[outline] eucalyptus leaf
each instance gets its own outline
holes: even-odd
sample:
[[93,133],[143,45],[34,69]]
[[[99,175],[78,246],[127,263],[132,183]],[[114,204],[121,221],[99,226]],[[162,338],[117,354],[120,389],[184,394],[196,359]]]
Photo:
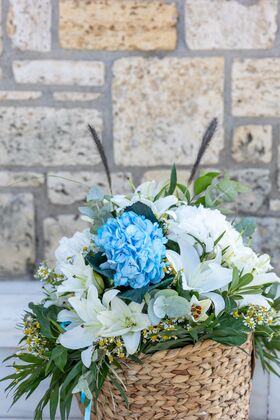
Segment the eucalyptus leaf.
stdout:
[[88,194],[87,195],[87,201],[98,201],[96,202],[102,201],[104,197],[104,193],[102,191],[98,186],[94,185],[95,186],[92,186]]
[[79,211],[81,214],[81,215],[89,217],[91,219],[95,219],[96,215],[96,213],[92,208],[88,207],[79,207]]
[[244,218],[234,225],[235,229],[241,233],[243,237],[249,238],[250,236],[251,238],[256,229],[256,222],[254,219],[250,218]]

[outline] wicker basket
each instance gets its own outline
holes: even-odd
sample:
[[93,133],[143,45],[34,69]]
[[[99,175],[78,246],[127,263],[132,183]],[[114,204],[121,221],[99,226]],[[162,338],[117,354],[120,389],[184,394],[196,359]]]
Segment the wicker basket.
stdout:
[[[232,419],[237,420],[248,419],[252,371],[252,341],[250,338],[241,348],[224,346],[209,340],[177,349],[159,352],[142,358],[144,364],[129,363],[129,368],[121,375],[126,385],[129,402],[129,409],[126,408],[122,397],[113,385],[107,380],[98,401],[97,414],[92,413],[91,420],[128,420],[132,419],[151,420],[172,420],[176,419],[193,420],[201,419],[224,420]],[[81,412],[85,409],[80,403]]]

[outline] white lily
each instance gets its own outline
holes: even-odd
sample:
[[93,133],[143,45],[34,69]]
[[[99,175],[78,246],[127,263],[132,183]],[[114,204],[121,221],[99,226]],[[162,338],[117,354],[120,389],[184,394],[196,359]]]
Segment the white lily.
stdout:
[[262,306],[268,309],[271,309],[271,305],[269,304],[269,300],[264,297],[263,295],[259,294],[252,294],[250,295],[244,295],[243,298],[237,301],[237,306],[241,308],[246,306],[253,305]]
[[254,277],[252,281],[248,286],[261,286],[272,283],[280,282],[280,278],[274,273],[272,272],[268,272],[270,273],[262,273],[254,275]]
[[197,300],[196,296],[192,296],[192,297],[189,303],[189,311],[188,315],[192,320],[196,322],[200,322],[204,321],[208,318],[207,311],[210,308],[211,304],[211,300],[209,299]]
[[180,254],[179,254],[172,250],[167,250],[166,255],[168,260],[172,265],[176,272],[181,273],[182,279],[182,285],[185,290],[194,290],[204,295],[209,292],[222,288],[232,281],[232,269],[222,267],[216,260],[212,260],[201,262],[198,254],[195,248],[186,240],[178,240],[178,242],[180,249]]
[[[103,326],[97,316],[103,311],[106,311],[110,302],[116,295],[119,291],[115,289],[112,289],[104,293],[102,303],[98,297],[98,292],[95,286],[90,286],[87,297],[80,299],[76,297],[69,298],[69,302],[80,319],[81,321],[76,326],[68,328],[65,333],[61,334],[58,341],[65,347],[71,349],[81,349],[92,345],[100,335],[100,331]],[[61,315],[59,319],[66,318],[65,321],[70,321],[66,317],[70,314],[64,311]]]
[[112,337],[121,336],[124,342],[128,354],[132,354],[136,352],[141,338],[141,331],[150,325],[149,319],[147,314],[143,314],[142,311],[144,304],[140,304],[132,302],[128,305],[119,298],[116,297],[111,300],[110,310],[100,312],[97,317],[99,321],[103,326],[101,333],[102,337]]
[[217,316],[223,311],[225,307],[225,303],[224,299],[220,294],[212,292],[203,293],[203,294],[199,296],[204,297],[206,297],[211,300],[214,306],[214,308],[215,316]]
[[64,237],[60,240],[59,245],[55,253],[56,259],[56,272],[64,274],[65,279],[59,287],[58,285],[57,291],[59,294],[74,293],[80,298],[86,290],[93,284],[96,284],[92,268],[86,265],[84,259],[83,254],[90,246],[93,237],[88,228],[82,232],[77,232],[70,238]]
[[165,184],[166,183],[158,184],[154,181],[146,182],[140,185],[132,196],[126,195],[115,195],[111,201],[118,206],[120,210],[133,204],[140,201],[150,207],[156,217],[160,218],[164,214],[173,206],[178,203],[178,199],[173,195],[168,196],[159,198],[156,201],[155,198]]
[[86,290],[92,285],[96,284],[92,268],[88,265],[86,265],[84,259],[82,255],[76,255],[68,262],[64,262],[60,264],[60,272],[63,273],[66,278],[57,288],[57,292],[60,294],[69,293],[75,293],[76,297],[81,297]]

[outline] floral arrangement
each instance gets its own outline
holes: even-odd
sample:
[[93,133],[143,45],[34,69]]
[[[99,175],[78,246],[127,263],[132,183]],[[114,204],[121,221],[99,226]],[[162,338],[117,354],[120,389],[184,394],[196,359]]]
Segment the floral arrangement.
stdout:
[[14,402],[24,395],[28,398],[43,380],[49,378],[51,384],[35,410],[35,420],[42,419],[43,408],[50,402],[50,417],[54,420],[59,405],[62,420],[69,416],[73,394],[80,393],[86,408],[90,407],[92,400],[96,401],[106,378],[110,379],[126,401],[125,387],[117,372],[125,366],[128,359],[141,363],[141,355],[184,346],[203,340],[210,339],[229,346],[240,346],[253,334],[256,353],[265,369],[275,372],[275,365],[280,364],[276,351],[280,349],[280,327],[278,321],[280,302],[276,295],[279,279],[272,269],[269,255],[257,255],[249,245],[255,227],[252,220],[227,219],[225,215],[227,203],[235,201],[239,193],[248,191],[246,187],[218,172],[208,172],[198,177],[193,184],[193,194],[188,186],[177,182],[176,165],[172,166],[170,180],[158,183],[154,181],[144,183],[125,195],[105,194],[95,186],[90,189],[85,206],[80,209],[83,218],[90,222],[90,227],[70,238],[62,238],[56,251],[56,264],[54,268],[43,262],[37,270],[36,278],[42,280],[44,295],[42,302],[38,304],[31,303],[23,321],[23,335],[19,351],[13,356],[15,372],[7,377],[11,381],[6,389],[14,391]]

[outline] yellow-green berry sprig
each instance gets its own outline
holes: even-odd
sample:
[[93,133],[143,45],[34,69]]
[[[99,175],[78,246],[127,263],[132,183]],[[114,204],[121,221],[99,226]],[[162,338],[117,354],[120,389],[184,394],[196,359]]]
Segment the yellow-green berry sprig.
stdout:
[[117,358],[124,359],[126,356],[126,350],[123,342],[121,338],[122,337],[109,337],[107,338],[101,338],[97,341],[96,346],[100,350],[106,355],[109,361],[109,363],[112,363],[116,357]]
[[45,284],[56,285],[60,284],[64,277],[62,274],[56,273],[54,269],[49,267],[46,262],[47,261],[43,261],[39,266],[34,276],[35,278],[40,280]]
[[153,342],[168,341],[172,339],[176,340],[178,337],[174,334],[166,334],[165,336],[164,332],[168,332],[169,333],[176,330],[177,321],[173,319],[168,319],[161,321],[158,325],[154,326],[150,326],[142,331],[143,341],[145,343],[149,342],[147,341]]
[[25,335],[25,341],[24,339],[25,345],[21,346],[21,350],[26,351],[42,358],[47,359],[46,353],[49,351],[49,347],[47,339],[43,336],[41,332],[40,323],[33,317],[28,315],[24,318],[23,325],[23,331]]

